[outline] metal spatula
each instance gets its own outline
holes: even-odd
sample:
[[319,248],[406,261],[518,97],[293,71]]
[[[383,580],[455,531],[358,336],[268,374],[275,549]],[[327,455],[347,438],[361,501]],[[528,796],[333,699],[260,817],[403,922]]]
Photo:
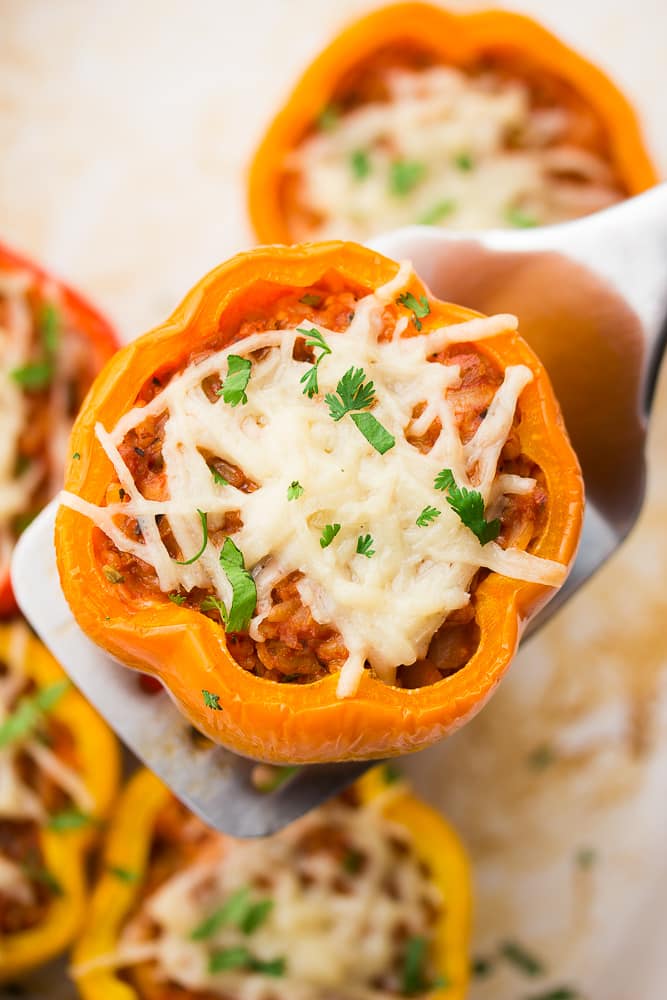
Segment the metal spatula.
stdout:
[[[579,556],[568,582],[532,625],[533,631],[606,561],[631,528],[642,504],[645,474],[644,447],[646,426],[666,334],[667,308],[667,184],[603,213],[558,227],[492,232],[468,237],[429,227],[411,227],[375,239],[373,246],[393,259],[412,259],[417,271],[437,296],[488,312],[513,312],[519,315],[521,332],[537,350],[552,376],[586,480],[588,506]],[[74,681],[136,755],[163,778],[181,800],[214,827],[237,836],[269,835],[344,787],[370,765],[363,763],[305,767],[288,774],[283,784],[264,773],[258,783],[255,764],[197,739],[164,692],[151,697],[141,693],[135,674],[117,665],[88,641],[78,629],[59,589],[53,547],[54,501],[22,536],[13,559],[13,583],[22,611]]]

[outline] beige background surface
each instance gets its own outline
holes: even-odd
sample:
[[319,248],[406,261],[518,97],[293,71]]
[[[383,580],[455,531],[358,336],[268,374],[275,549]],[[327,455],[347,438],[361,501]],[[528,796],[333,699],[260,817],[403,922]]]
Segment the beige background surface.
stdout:
[[[544,959],[548,975],[532,980],[502,962],[488,979],[474,981],[471,1000],[522,1000],[557,985],[575,985],[588,1000],[663,1000],[667,993],[667,838],[667,598],[665,590],[667,558],[667,383],[662,379],[651,434],[648,502],[640,524],[619,555],[519,658],[492,704],[449,744],[414,760],[410,768],[420,788],[456,821],[474,858],[477,899],[474,953],[489,956],[503,938],[515,939]],[[202,272],[252,241],[244,207],[244,172],[254,144],[301,67],[347,18],[374,5],[358,0],[161,0],[115,0],[0,0],[0,235],[76,282],[103,306],[128,338],[161,320]],[[658,163],[667,174],[667,121],[665,114],[667,11],[663,1],[525,0],[514,7],[535,15],[612,72],[641,109]],[[581,866],[581,849],[593,851],[588,867]]]

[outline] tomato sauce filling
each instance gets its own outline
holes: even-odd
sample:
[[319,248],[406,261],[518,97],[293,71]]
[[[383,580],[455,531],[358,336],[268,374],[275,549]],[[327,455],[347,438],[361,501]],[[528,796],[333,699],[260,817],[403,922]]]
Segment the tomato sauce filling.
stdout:
[[[340,670],[349,653],[334,625],[317,623],[296,588],[301,574],[295,571],[277,582],[272,592],[272,607],[258,628],[263,641],[256,641],[246,633],[228,633],[228,647],[239,666],[259,677],[290,684],[311,683]],[[211,344],[205,353],[191,354],[178,368],[166,369],[147,380],[136,403],[150,401],[174,374],[223,346],[264,330],[295,327],[308,320],[335,331],[344,331],[353,319],[355,304],[367,291],[332,288],[323,282],[309,289],[281,290],[267,306],[266,302]],[[537,479],[537,485],[529,495],[506,495],[500,515],[501,529],[497,542],[504,547],[511,545],[530,551],[541,536],[546,522],[547,496],[543,473],[520,449],[521,404],[519,400],[512,430],[502,452],[497,473],[512,473]],[[480,631],[476,621],[475,590],[488,571],[480,569],[472,582],[470,605],[449,615],[432,639],[426,655],[414,664],[399,666],[396,684],[401,687],[421,687],[439,681],[463,668],[478,647]],[[499,367],[474,344],[456,344],[431,360],[460,365],[460,384],[449,390],[463,444],[472,439],[504,377]],[[127,434],[118,449],[143,497],[155,500],[167,499],[167,487],[162,455],[166,415],[151,416]],[[132,554],[121,552],[99,528],[93,531],[98,562],[128,595],[128,599],[169,600],[159,589],[155,569]],[[206,455],[207,463],[237,489],[248,492],[258,488],[242,471],[218,456]],[[240,513],[231,511],[219,522],[209,519],[209,538],[219,546],[240,524]],[[178,596],[178,603],[221,621],[217,610],[201,611],[201,602],[214,591],[197,588]],[[161,537],[172,559],[184,559],[170,532],[167,517],[158,518]],[[422,437],[408,440],[423,452],[430,450],[441,428],[437,419]],[[137,522],[127,517],[122,528],[129,535],[142,538]],[[207,386],[212,404],[218,400],[219,379],[211,379]],[[397,309],[392,305],[385,308],[387,330],[393,329]],[[109,486],[106,501],[115,501],[124,494],[117,483]],[[294,355],[309,358],[310,349],[298,338]]]

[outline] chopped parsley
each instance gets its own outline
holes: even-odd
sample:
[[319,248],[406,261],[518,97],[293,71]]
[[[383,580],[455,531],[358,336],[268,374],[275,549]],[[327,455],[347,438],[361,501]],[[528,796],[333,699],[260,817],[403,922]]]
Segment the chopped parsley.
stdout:
[[109,865],[107,870],[118,880],[127,884],[133,884],[139,881],[139,874],[136,872],[121,866]]
[[373,537],[369,534],[358,536],[356,547],[356,553],[370,558],[375,554],[375,550],[372,548],[373,542]]
[[81,456],[79,452],[74,452],[72,455],[72,460],[80,460]]
[[119,584],[125,582],[125,577],[120,572],[110,565],[105,565],[103,568],[103,573],[108,581],[113,584]]
[[0,725],[0,749],[29,736],[41,722],[44,715],[51,711],[69,688],[71,683],[67,680],[61,680],[44,687],[35,694],[23,696],[12,713]]
[[296,480],[292,481],[287,490],[287,500],[290,501],[295,500],[301,497],[304,493],[304,489],[302,485]]
[[200,602],[200,610],[205,612],[206,611],[217,610],[220,614],[222,620],[224,621],[227,613],[224,603],[215,595],[208,595]]
[[224,486],[229,485],[228,481],[214,466],[208,466],[211,473],[214,483],[219,486]]
[[569,987],[556,987],[545,992],[531,995],[527,1000],[583,1000],[580,992]]
[[48,820],[46,824],[47,829],[54,832],[67,832],[80,830],[89,826],[94,823],[94,818],[90,814],[77,809],[73,808],[60,811],[52,815]]
[[338,523],[334,523],[325,525],[321,533],[320,540],[320,545],[323,549],[329,546],[341,529],[341,525]]
[[53,874],[45,867],[41,864],[37,863],[26,862],[22,867],[23,872],[26,877],[32,881],[44,885],[50,892],[53,896],[62,897],[64,894],[64,890],[61,884]]
[[216,394],[223,397],[224,402],[234,407],[240,404],[246,405],[248,399],[246,391],[250,378],[252,364],[250,360],[236,355],[228,355],[228,372],[221,388],[217,390]]
[[329,104],[323,107],[316,119],[317,127],[322,131],[329,131],[337,125],[339,118],[339,112],[335,105]]
[[216,711],[222,711],[222,707],[220,704],[220,696],[205,689],[202,689],[202,693],[205,706],[206,707]]
[[255,582],[250,572],[246,570],[243,554],[237,547],[231,538],[226,538],[220,553],[219,561],[232,589],[232,602],[229,610],[223,614],[226,630],[230,632],[237,632],[246,630],[256,606],[257,598],[257,592]]
[[38,326],[43,354],[43,358],[38,361],[32,362],[11,371],[10,376],[18,385],[29,391],[40,391],[47,388],[52,382],[55,372],[55,363],[60,337],[61,320],[57,309],[53,304],[45,303],[41,310],[38,322]]
[[399,769],[394,765],[390,763],[386,763],[383,767],[382,775],[384,783],[388,785],[394,784],[402,780],[402,775]]
[[422,326],[421,319],[430,314],[430,306],[425,295],[420,296],[418,300],[413,294],[408,292],[401,294],[397,300],[397,303],[403,305],[413,313],[413,320],[417,330],[421,332]]
[[428,989],[424,968],[428,952],[428,940],[423,936],[416,936],[409,939],[406,944],[402,974],[401,992],[408,996],[424,992]]
[[434,507],[426,505],[417,518],[415,522],[417,526],[422,527],[426,526],[433,522],[438,517],[441,515],[441,511]]
[[313,307],[317,307],[321,304],[322,300],[322,296],[318,294],[312,293],[305,293],[299,300],[299,302],[308,306]]
[[478,491],[457,487],[453,474],[450,469],[444,469],[436,476],[434,484],[435,488],[447,493],[447,501],[449,505],[457,514],[464,525],[474,533],[482,545],[494,540],[500,534],[501,521],[497,518],[490,522],[485,520],[484,501],[482,495]]
[[304,385],[303,394],[311,398],[319,392],[318,377],[318,369],[321,362],[325,356],[331,354],[331,349],[320,332],[314,328],[307,329],[303,328],[297,328],[297,332],[302,334],[306,338],[305,342],[305,346],[314,349],[319,349],[321,352],[314,363],[300,379],[300,383]]
[[454,157],[454,163],[458,169],[464,172],[469,172],[473,170],[475,165],[474,161],[470,153],[463,151]]
[[337,422],[349,413],[356,426],[373,448],[383,455],[395,445],[395,439],[371,413],[354,411],[366,411],[375,401],[375,389],[372,381],[365,382],[364,369],[351,367],[345,373],[337,384],[336,394],[328,393],[325,397],[331,418]]
[[288,780],[300,771],[300,765],[282,766],[269,765],[259,764],[252,770],[251,780],[254,788],[258,791],[264,793],[269,793],[278,789]]
[[507,209],[505,218],[508,224],[515,228],[535,228],[539,223],[535,216],[531,215],[517,206],[511,206]]
[[544,974],[545,968],[542,961],[515,941],[506,941],[501,944],[499,951],[502,957],[528,976],[533,977]]
[[493,961],[487,957],[477,956],[472,960],[471,967],[471,973],[474,977],[481,978],[485,978],[490,975],[494,967]]
[[363,180],[371,173],[371,165],[369,156],[367,152],[363,150],[355,150],[350,157],[350,166],[354,176],[358,180]]
[[356,849],[351,847],[346,850],[342,860],[342,866],[348,874],[356,874],[360,872],[364,862],[364,857],[363,853]]
[[583,870],[590,870],[593,866],[597,857],[595,849],[589,846],[578,849],[575,858],[578,867]]
[[25,389],[31,391],[39,391],[48,387],[52,380],[54,372],[54,366],[52,361],[47,360],[32,363],[13,369],[10,374],[12,379],[20,386]]
[[529,754],[528,761],[529,765],[534,769],[539,771],[544,769],[554,763],[556,756],[554,749],[549,744],[540,744]]
[[207,514],[198,509],[196,510],[201,523],[202,531],[202,542],[200,548],[197,553],[187,560],[173,560],[178,565],[186,566],[192,564],[198,560],[203,555],[208,543],[208,533]]
[[411,192],[422,180],[426,173],[426,168],[424,164],[418,161],[398,160],[392,163],[390,169],[389,185],[391,193],[400,197],[405,196]]
[[183,605],[187,599],[186,596],[177,592],[169,592],[167,596],[170,601],[175,604],[179,606]]
[[39,330],[43,348],[47,357],[53,358],[57,352],[59,345],[60,337],[61,317],[56,307],[51,303],[45,303],[41,310],[39,320]]
[[241,969],[279,978],[285,974],[286,962],[284,958],[278,958],[271,960],[262,960],[255,958],[244,946],[235,946],[228,948],[214,951],[211,955],[209,961],[209,974],[215,974],[226,970]]
[[265,922],[273,908],[273,899],[264,899],[252,902],[249,887],[242,887],[234,892],[221,906],[195,928],[190,935],[192,940],[204,940],[210,937],[224,926],[235,926],[247,935],[251,934]]
[[424,225],[436,225],[444,219],[453,214],[457,207],[456,202],[452,199],[443,199],[435,204],[418,218],[418,223]]

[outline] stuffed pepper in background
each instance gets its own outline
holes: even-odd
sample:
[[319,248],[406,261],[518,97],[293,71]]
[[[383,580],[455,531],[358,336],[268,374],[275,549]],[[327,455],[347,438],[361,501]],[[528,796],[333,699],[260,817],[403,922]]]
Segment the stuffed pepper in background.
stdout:
[[546,374],[507,314],[488,318],[432,298],[412,270],[360,246],[336,242],[242,253],[204,278],[166,324],[124,348],[104,370],[76,421],[64,498],[56,522],[56,548],[63,591],[82,630],[117,659],[160,678],[191,722],[211,738],[249,757],[276,763],[301,763],[406,753],[434,742],[470,718],[489,697],[511,660],[523,625],[562,583],[575,553],[582,515],[582,480]]
[[5,981],[57,955],[75,938],[85,910],[85,854],[112,802],[119,778],[119,757],[114,737],[88,704],[74,691],[53,658],[21,622],[0,626],[0,982]]
[[72,422],[96,374],[117,348],[116,336],[105,320],[81,297],[31,263],[0,244],[0,617],[16,610],[9,577],[9,566],[14,543],[22,531],[46,503],[61,488]]
[[424,4],[406,3],[379,9],[348,27],[311,64],[266,133],[250,170],[249,208],[258,239],[266,243],[331,238],[364,239],[373,234],[416,222],[466,229],[549,224],[588,214],[650,187],[657,180],[632,109],[608,78],[536,23],[520,15],[498,11],[456,14]]
[[105,872],[95,892],[88,926],[75,951],[72,970],[84,1000],[209,1000],[233,996],[239,1000],[317,1000],[332,996],[351,999],[432,995],[440,1000],[462,1000],[466,992],[471,909],[469,865],[457,836],[438,814],[412,796],[396,776],[380,767],[363,778],[343,796],[314,811],[278,834],[262,840],[238,841],[211,831],[177,802],[152,774],[141,771],[130,783],[120,803],[105,852]]

